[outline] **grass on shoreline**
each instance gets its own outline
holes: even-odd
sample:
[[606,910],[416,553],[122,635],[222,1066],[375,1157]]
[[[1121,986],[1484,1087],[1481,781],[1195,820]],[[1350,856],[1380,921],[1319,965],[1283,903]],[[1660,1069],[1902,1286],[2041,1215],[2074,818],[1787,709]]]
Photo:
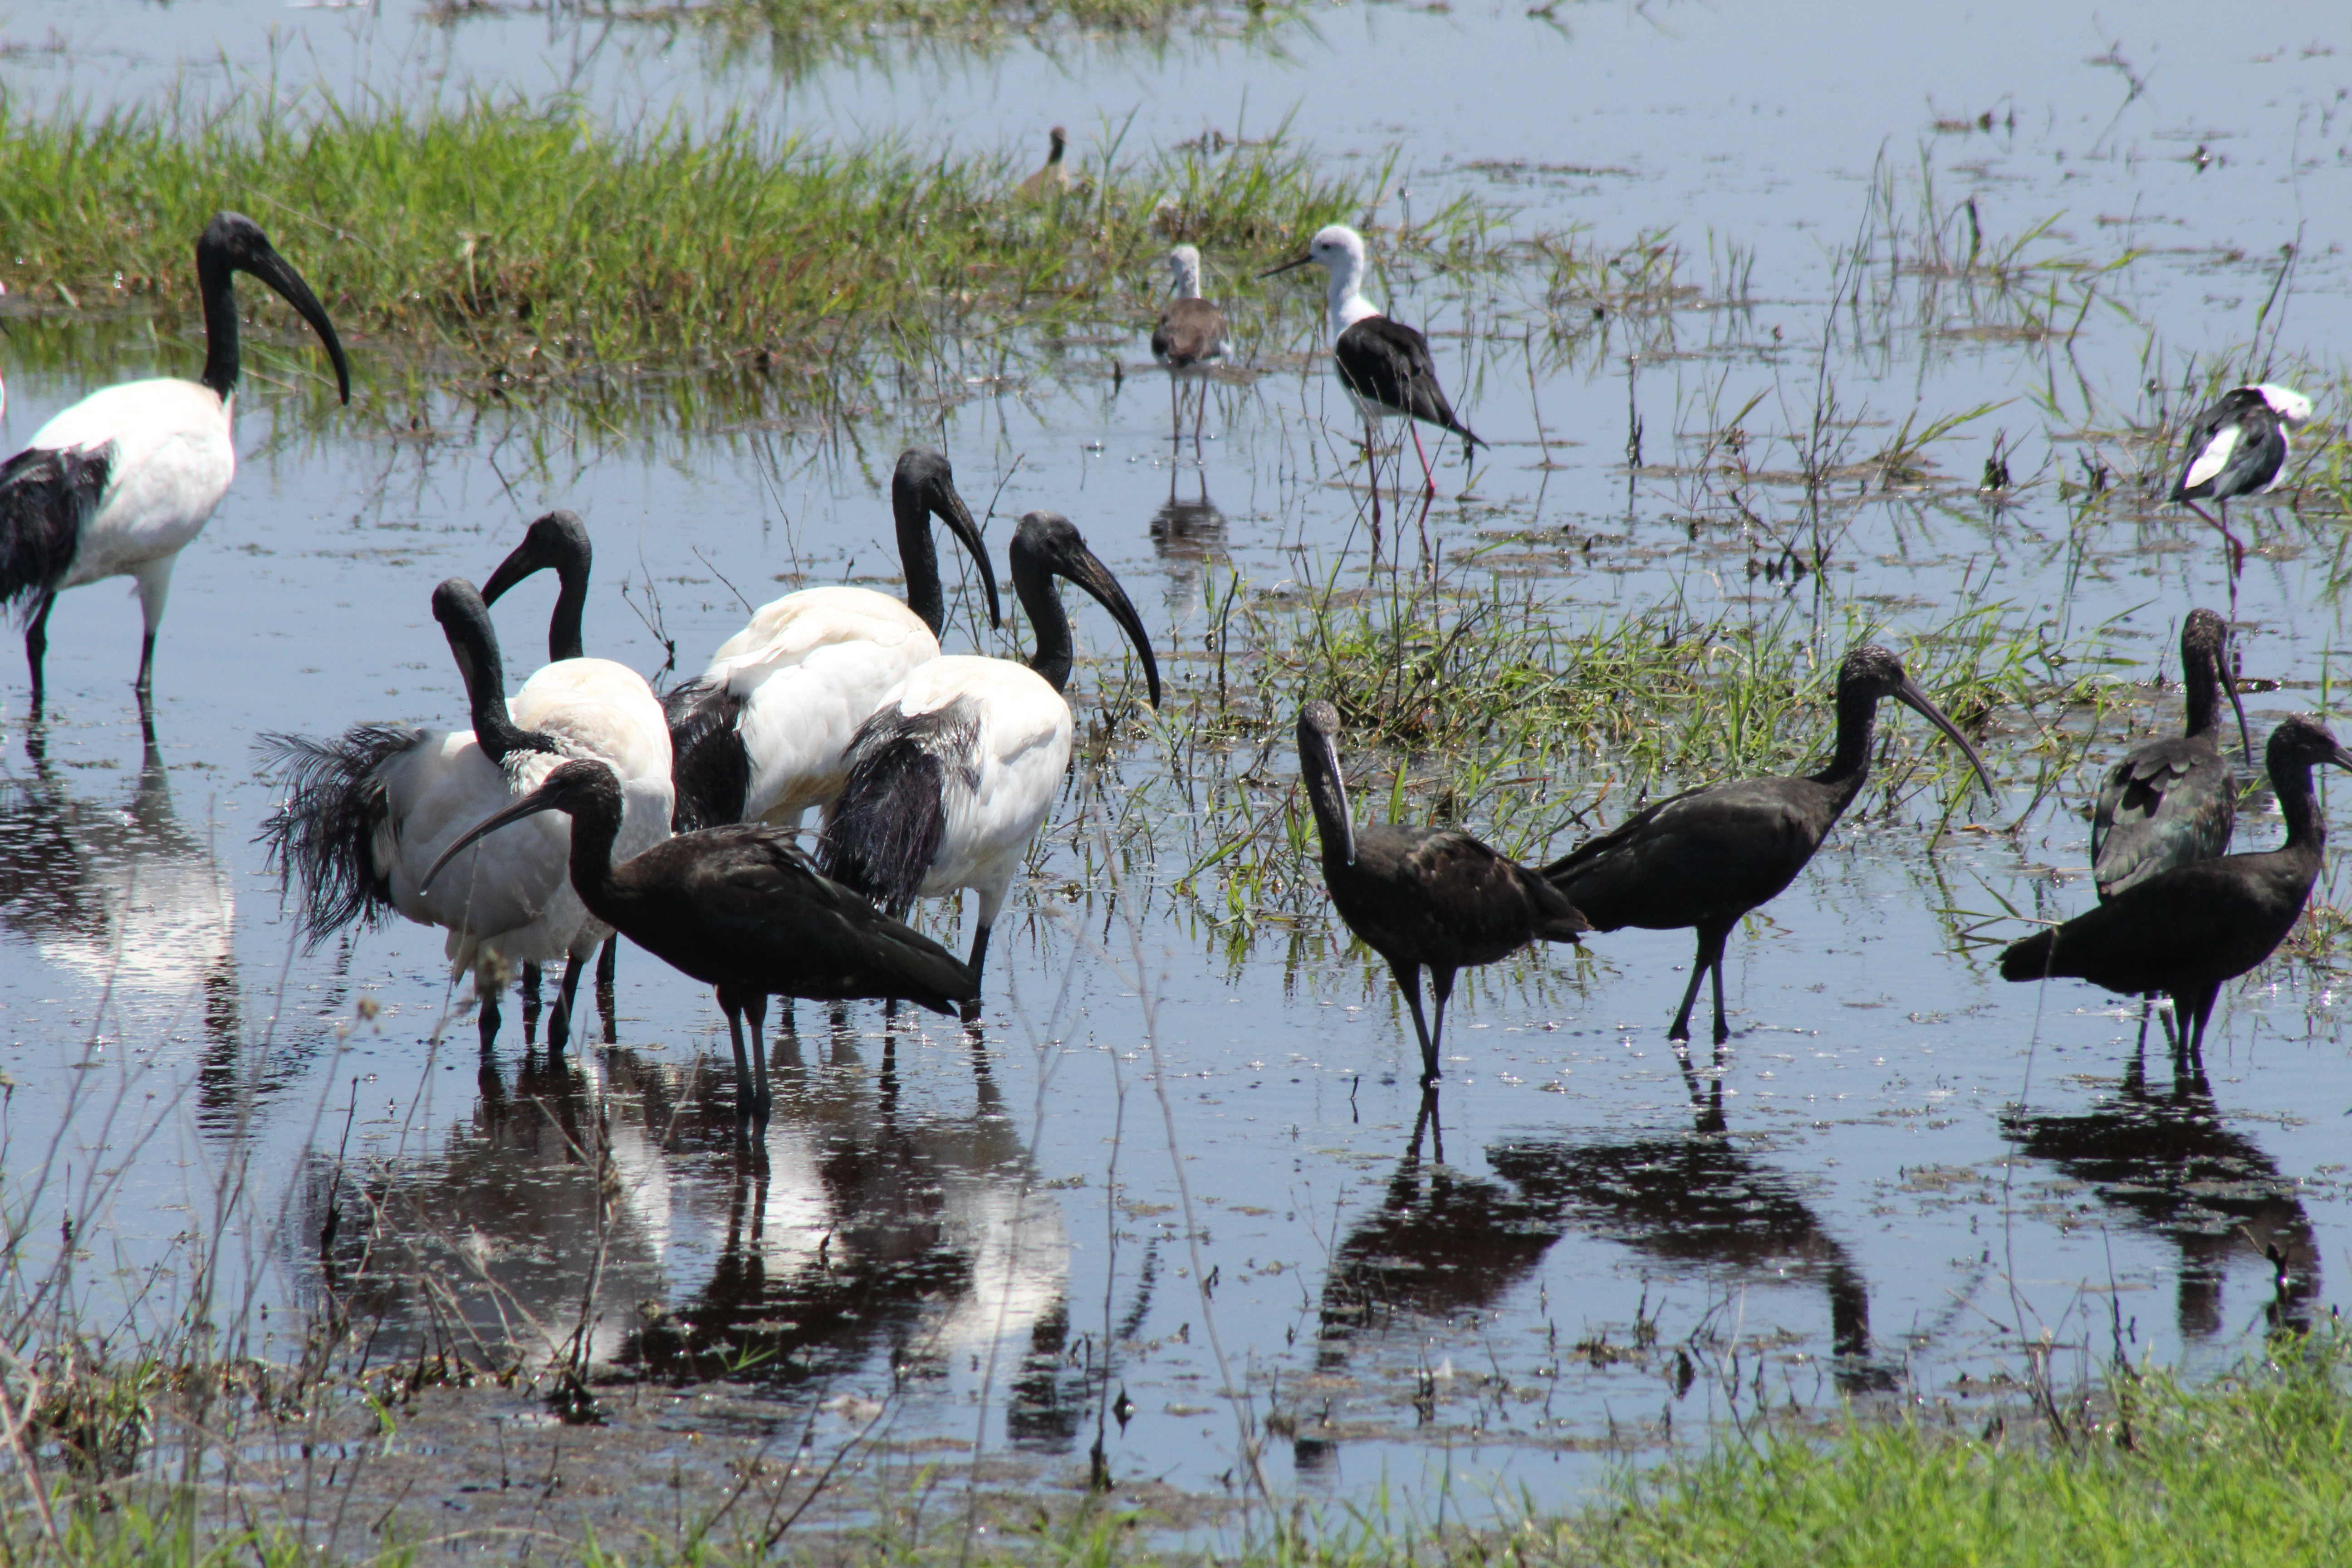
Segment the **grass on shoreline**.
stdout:
[[17,299],[83,310],[159,309],[194,320],[192,240],[215,209],[247,211],[296,261],[348,334],[404,335],[473,361],[500,391],[646,367],[738,366],[781,376],[820,374],[877,345],[906,356],[947,335],[978,337],[1015,318],[1028,326],[1132,311],[1138,287],[1159,288],[1154,259],[1171,242],[1198,243],[1225,276],[1244,276],[1325,222],[1360,216],[1373,194],[1368,183],[1324,174],[1306,149],[1281,137],[1227,149],[1100,155],[1073,147],[1085,178],[1059,198],[1025,202],[1013,194],[1030,155],[962,158],[886,142],[845,148],[781,137],[733,118],[698,132],[674,122],[607,130],[571,103],[473,102],[446,111],[320,107],[290,117],[247,98],[214,113],[168,106],[90,119],[35,117],[0,99],[0,156],[14,176],[0,197],[0,279]]

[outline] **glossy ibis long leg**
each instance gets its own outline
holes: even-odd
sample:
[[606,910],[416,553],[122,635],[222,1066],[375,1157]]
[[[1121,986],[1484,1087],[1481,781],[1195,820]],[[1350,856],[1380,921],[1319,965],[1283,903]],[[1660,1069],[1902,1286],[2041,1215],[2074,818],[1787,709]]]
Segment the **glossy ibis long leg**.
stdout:
[[2176,1061],[2185,1060],[2192,1066],[2201,1065],[2202,1046],[2208,1023],[2218,998],[2221,983],[2214,982],[2184,993],[2176,993],[2177,1032]]
[[[740,1126],[756,1119],[765,1074],[763,1062],[756,1079],[744,1043],[743,1016],[753,998],[723,986],[719,992],[719,1002],[728,1019],[734,1061],[737,1093],[737,1120]],[[764,1011],[764,995],[757,998]],[[753,1040],[759,1039],[755,1024]]]
[[1703,980],[1711,969],[1716,973],[1716,1041],[1719,1046],[1729,1034],[1724,1021],[1719,965],[1729,932],[1737,919],[1700,923],[1696,928],[1696,949],[1690,980],[1669,1033],[1669,1040],[1688,1041],[1690,1017]]
[[1456,973],[1453,968],[1430,964],[1431,987],[1434,1000],[1434,1021],[1430,1038],[1431,1062],[1431,1077],[1435,1077],[1435,1063],[1442,1049],[1444,1017],[1454,987]]
[[1727,930],[1716,937],[1710,966],[1712,976],[1712,996],[1714,1011],[1714,1043],[1718,1048],[1727,1040],[1729,1033],[1726,1017],[1723,971],[1723,962],[1728,933]]
[[559,984],[557,998],[551,1015],[547,1040],[551,1058],[560,1056],[569,1047],[572,1017],[576,1007],[577,993],[585,966],[583,960],[568,957],[563,974]]
[[1439,1078],[1437,1051],[1423,1012],[1421,982],[1421,965],[1417,963],[1406,963],[1391,959],[1391,965],[1397,984],[1406,999],[1416,1030],[1423,1055],[1424,1069],[1423,1079],[1424,1086],[1433,1082]]

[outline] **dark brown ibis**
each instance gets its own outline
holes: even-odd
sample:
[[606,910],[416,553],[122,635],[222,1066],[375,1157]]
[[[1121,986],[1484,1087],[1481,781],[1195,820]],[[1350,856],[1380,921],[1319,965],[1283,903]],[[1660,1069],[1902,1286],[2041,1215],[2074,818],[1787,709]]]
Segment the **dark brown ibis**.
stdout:
[[1774,898],[1802,870],[1867,778],[1877,704],[1889,697],[1919,712],[1960,748],[1990,791],[1991,781],[1974,749],[1886,648],[1867,644],[1849,651],[1840,668],[1836,690],[1837,724],[1833,754],[1826,768],[1811,775],[1769,777],[1706,785],[1670,796],[1544,868],[1544,875],[1602,932],[1631,926],[1658,930],[1696,928],[1696,953],[1691,977],[1668,1037],[1687,1041],[1690,1017],[1703,977],[1713,973],[1714,1039],[1718,1045],[1727,1038],[1721,966],[1728,935],[1740,918]]
[[2326,830],[2316,807],[2312,771],[2322,763],[2352,770],[2352,756],[2324,725],[2297,715],[2279,724],[2268,740],[2265,763],[2288,830],[2284,843],[2274,850],[2223,856],[2171,868],[2134,884],[2083,915],[2008,946],[2000,959],[2002,977],[2014,983],[2073,976],[2126,994],[2164,992],[2173,998],[2181,1046],[2192,1060],[2199,1057],[2208,1022],[2222,984],[2261,964],[2285,937],[2301,913],[2322,862]]
[[[1461,830],[1383,824],[1358,826],[1352,822],[1337,751],[1339,715],[1329,702],[1317,700],[1303,707],[1297,725],[1301,770],[1318,829],[1325,879],[1334,906],[1349,927],[1388,963],[1410,1008],[1422,1050],[1424,1085],[1437,1080],[1444,1012],[1459,969],[1496,962],[1538,940],[1574,943],[1589,924],[1570,900],[1538,874]],[[1427,968],[1435,1002],[1435,1028],[1423,1015],[1420,974]]]
[[[478,824],[444,852],[426,875],[427,883],[463,847],[509,824],[551,810],[571,816],[569,876],[592,914],[691,977],[713,985],[729,1022],[737,1074],[739,1119],[764,1119],[770,1102],[762,1031],[769,995],[824,1000],[898,999],[947,1014],[980,994],[976,974],[944,949],[818,872],[784,828],[755,824],[732,825],[674,836],[616,865],[612,851],[621,826],[623,799],[618,777],[603,763],[583,761],[559,766],[530,795]],[[752,1049],[747,1060],[742,1025],[749,1019]]]

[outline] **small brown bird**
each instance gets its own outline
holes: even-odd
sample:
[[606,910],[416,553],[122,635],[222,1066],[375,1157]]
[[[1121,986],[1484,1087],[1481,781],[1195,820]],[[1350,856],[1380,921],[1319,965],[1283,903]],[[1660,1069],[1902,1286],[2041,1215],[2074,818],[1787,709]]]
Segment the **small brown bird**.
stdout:
[[[1151,347],[1155,359],[1171,373],[1172,433],[1181,437],[1180,381],[1223,359],[1226,352],[1227,318],[1220,306],[1202,297],[1202,260],[1197,247],[1181,244],[1171,250],[1165,259],[1171,277],[1172,294],[1152,333]],[[1197,447],[1207,398],[1203,393],[1194,431]]]
[[1065,127],[1056,125],[1049,129],[1049,151],[1045,163],[1016,187],[1015,195],[1023,201],[1039,201],[1061,195],[1068,187],[1068,175],[1064,164],[1067,139]]
[[[1437,1080],[1444,1017],[1458,968],[1493,963],[1537,939],[1574,943],[1589,922],[1542,875],[1508,858],[1473,836],[1455,830],[1383,824],[1356,826],[1351,819],[1336,747],[1340,717],[1329,702],[1307,703],[1297,721],[1301,770],[1319,832],[1324,876],[1334,905],[1349,928],[1389,963],[1411,1010],[1423,1056],[1423,1085]],[[1419,972],[1427,967],[1435,1001],[1435,1028],[1423,1016]]]

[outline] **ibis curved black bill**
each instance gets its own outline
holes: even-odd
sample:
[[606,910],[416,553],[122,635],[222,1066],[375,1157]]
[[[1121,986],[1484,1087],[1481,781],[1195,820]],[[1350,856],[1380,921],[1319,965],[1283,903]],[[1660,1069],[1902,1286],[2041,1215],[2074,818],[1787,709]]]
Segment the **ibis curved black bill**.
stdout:
[[1136,648],[1146,674],[1150,704],[1156,709],[1161,702],[1160,681],[1150,637],[1141,619],[1118,581],[1091,550],[1081,545],[1068,559],[1055,563],[1055,571],[1096,599],[1108,611]]
[[543,812],[564,809],[562,793],[547,785],[543,785],[467,831],[437,858],[420,881],[420,889],[428,888],[452,859],[483,837],[503,826]]
[[2225,657],[2218,661],[2220,683],[2227,695],[2236,716],[2245,756],[2251,761],[2253,757],[2250,731],[2240,694],[2234,658]]
[[351,374],[347,356],[332,323],[320,302],[294,267],[273,249],[253,256],[243,263],[242,268],[274,289],[312,327],[328,352],[336,372],[341,402],[348,405],[351,394]]
[[1002,627],[999,589],[986,546],[978,526],[951,480],[942,478],[926,491],[925,500],[932,513],[954,535],[977,566],[987,600],[991,627]]
[[1342,865],[1355,865],[1357,850],[1351,810],[1339,758],[1335,731],[1337,716],[1326,704],[1318,702],[1302,709],[1298,727],[1302,773],[1311,805],[1318,817],[1318,831],[1327,837],[1326,851],[1335,851]]
[[485,604],[493,604],[505,593],[540,570],[554,570],[569,580],[575,575],[583,587],[593,564],[593,549],[584,523],[574,512],[560,509],[539,517],[529,527],[523,539],[483,584],[479,592]]
[[1961,732],[1924,691],[1906,675],[1891,693],[1895,698],[1925,718],[1963,752],[1989,795],[1994,793],[1993,780],[1975,749]]

